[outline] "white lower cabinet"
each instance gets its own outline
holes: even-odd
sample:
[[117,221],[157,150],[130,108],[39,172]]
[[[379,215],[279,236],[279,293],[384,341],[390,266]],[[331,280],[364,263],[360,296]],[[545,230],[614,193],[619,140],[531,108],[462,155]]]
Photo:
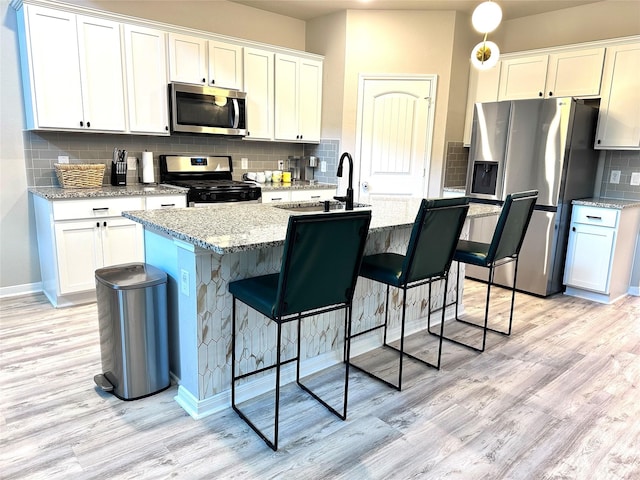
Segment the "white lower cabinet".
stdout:
[[107,266],[144,261],[144,230],[142,225],[121,216],[122,211],[180,207],[186,206],[186,195],[177,195],[138,197],[122,197],[50,200],[34,195],[34,201],[41,273],[44,293],[55,307],[62,307],[95,301],[95,270]]
[[627,294],[630,285],[631,271],[640,222],[640,208],[617,209],[592,206],[576,205],[573,209],[565,263],[564,283],[567,287],[565,293],[569,295],[585,298],[603,303],[610,303]]

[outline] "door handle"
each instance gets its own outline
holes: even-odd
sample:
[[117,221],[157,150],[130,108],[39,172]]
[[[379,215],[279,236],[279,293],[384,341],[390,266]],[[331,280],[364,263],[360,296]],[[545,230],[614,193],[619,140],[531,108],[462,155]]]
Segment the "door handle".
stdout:
[[362,192],[367,193],[370,191],[370,184],[366,181],[365,181],[361,183]]

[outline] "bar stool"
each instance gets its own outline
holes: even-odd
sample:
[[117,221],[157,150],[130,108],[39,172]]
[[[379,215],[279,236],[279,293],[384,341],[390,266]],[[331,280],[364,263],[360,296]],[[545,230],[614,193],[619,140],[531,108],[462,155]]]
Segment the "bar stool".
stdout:
[[[402,384],[403,358],[407,356],[436,369],[440,369],[442,344],[442,337],[438,345],[437,358],[435,362],[429,362],[405,351],[405,323],[407,290],[428,283],[429,287],[428,329],[430,324],[430,316],[431,282],[444,279],[446,293],[448,281],[448,274],[454,253],[467,215],[469,198],[464,197],[432,200],[423,199],[414,223],[405,256],[394,253],[381,253],[364,257],[360,272],[361,276],[387,285],[386,294],[384,323],[362,332],[351,334],[351,338],[359,336],[384,327],[383,346],[399,352],[399,367],[397,384],[388,381],[360,366],[351,363],[356,368],[400,391]],[[387,343],[389,300],[390,286],[403,290],[400,342],[399,349]],[[444,326],[445,308],[442,307],[441,332]]]
[[[275,451],[278,447],[278,432],[281,366],[296,361],[296,382],[304,390],[342,420],[346,419],[349,366],[349,329],[354,291],[367,237],[371,216],[370,210],[326,214],[292,215],[289,220],[280,273],[229,282],[229,292],[233,295],[232,314],[232,407],[245,422]],[[345,347],[345,380],[342,412],[339,412],[300,382],[300,345],[301,319],[340,309],[344,309]],[[236,339],[240,332],[236,333],[236,299],[275,322],[277,327],[277,347],[275,364],[239,375],[236,371]],[[273,440],[269,439],[241,410],[236,403],[236,381],[269,370],[276,368],[275,393],[275,407]],[[281,360],[282,334],[282,325],[297,320],[297,350],[295,358]]]
[[[444,337],[447,341],[481,352],[485,351],[487,330],[504,335],[511,335],[519,254],[537,199],[538,191],[532,190],[508,195],[503,206],[490,244],[466,240],[459,240],[453,259],[458,262],[489,268],[485,306],[484,324],[480,325],[459,318],[458,309],[458,299],[455,305],[455,319],[459,322],[483,330],[481,347],[477,347],[449,337]],[[515,261],[513,284],[511,288],[511,300],[509,322],[507,332],[488,327],[488,320],[491,288],[496,267]],[[459,278],[459,268],[456,278],[456,295],[458,290]],[[434,336],[439,334],[430,331]]]

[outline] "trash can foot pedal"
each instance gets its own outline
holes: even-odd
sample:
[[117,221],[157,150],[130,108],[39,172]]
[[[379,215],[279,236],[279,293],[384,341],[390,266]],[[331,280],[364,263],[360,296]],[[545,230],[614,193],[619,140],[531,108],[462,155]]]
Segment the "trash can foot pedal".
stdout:
[[108,392],[109,392],[113,391],[114,387],[113,386],[103,374],[99,374],[94,376],[94,381],[98,387],[100,387],[103,391]]

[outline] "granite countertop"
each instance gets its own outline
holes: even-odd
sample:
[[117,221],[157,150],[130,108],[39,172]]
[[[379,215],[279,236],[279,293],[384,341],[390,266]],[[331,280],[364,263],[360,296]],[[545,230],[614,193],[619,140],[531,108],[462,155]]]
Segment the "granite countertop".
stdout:
[[334,184],[319,183],[311,184],[310,185],[309,181],[294,181],[290,183],[274,183],[270,182],[260,183],[256,183],[262,190],[267,191],[276,191],[299,190],[308,190],[331,189],[336,189],[338,185]]
[[[289,217],[296,213],[268,204],[223,204],[206,207],[123,212],[123,216],[140,223],[152,230],[159,231],[186,242],[222,254],[284,245]],[[412,226],[420,204],[421,198],[402,199],[392,198],[382,198],[371,200],[372,219],[369,231],[374,232]],[[471,204],[468,217],[472,218],[499,214],[500,207],[491,205]]]
[[614,199],[610,198],[596,197],[597,198],[577,199],[572,201],[572,205],[579,205],[599,207],[615,209],[622,209],[629,208],[640,207],[640,200],[634,200]]
[[179,187],[170,187],[163,185],[155,185],[134,184],[120,187],[116,186],[105,186],[93,188],[72,188],[50,187],[29,187],[29,191],[34,194],[49,200],[70,199],[101,198],[106,197],[133,196],[173,195],[178,195],[187,191],[187,189]]

